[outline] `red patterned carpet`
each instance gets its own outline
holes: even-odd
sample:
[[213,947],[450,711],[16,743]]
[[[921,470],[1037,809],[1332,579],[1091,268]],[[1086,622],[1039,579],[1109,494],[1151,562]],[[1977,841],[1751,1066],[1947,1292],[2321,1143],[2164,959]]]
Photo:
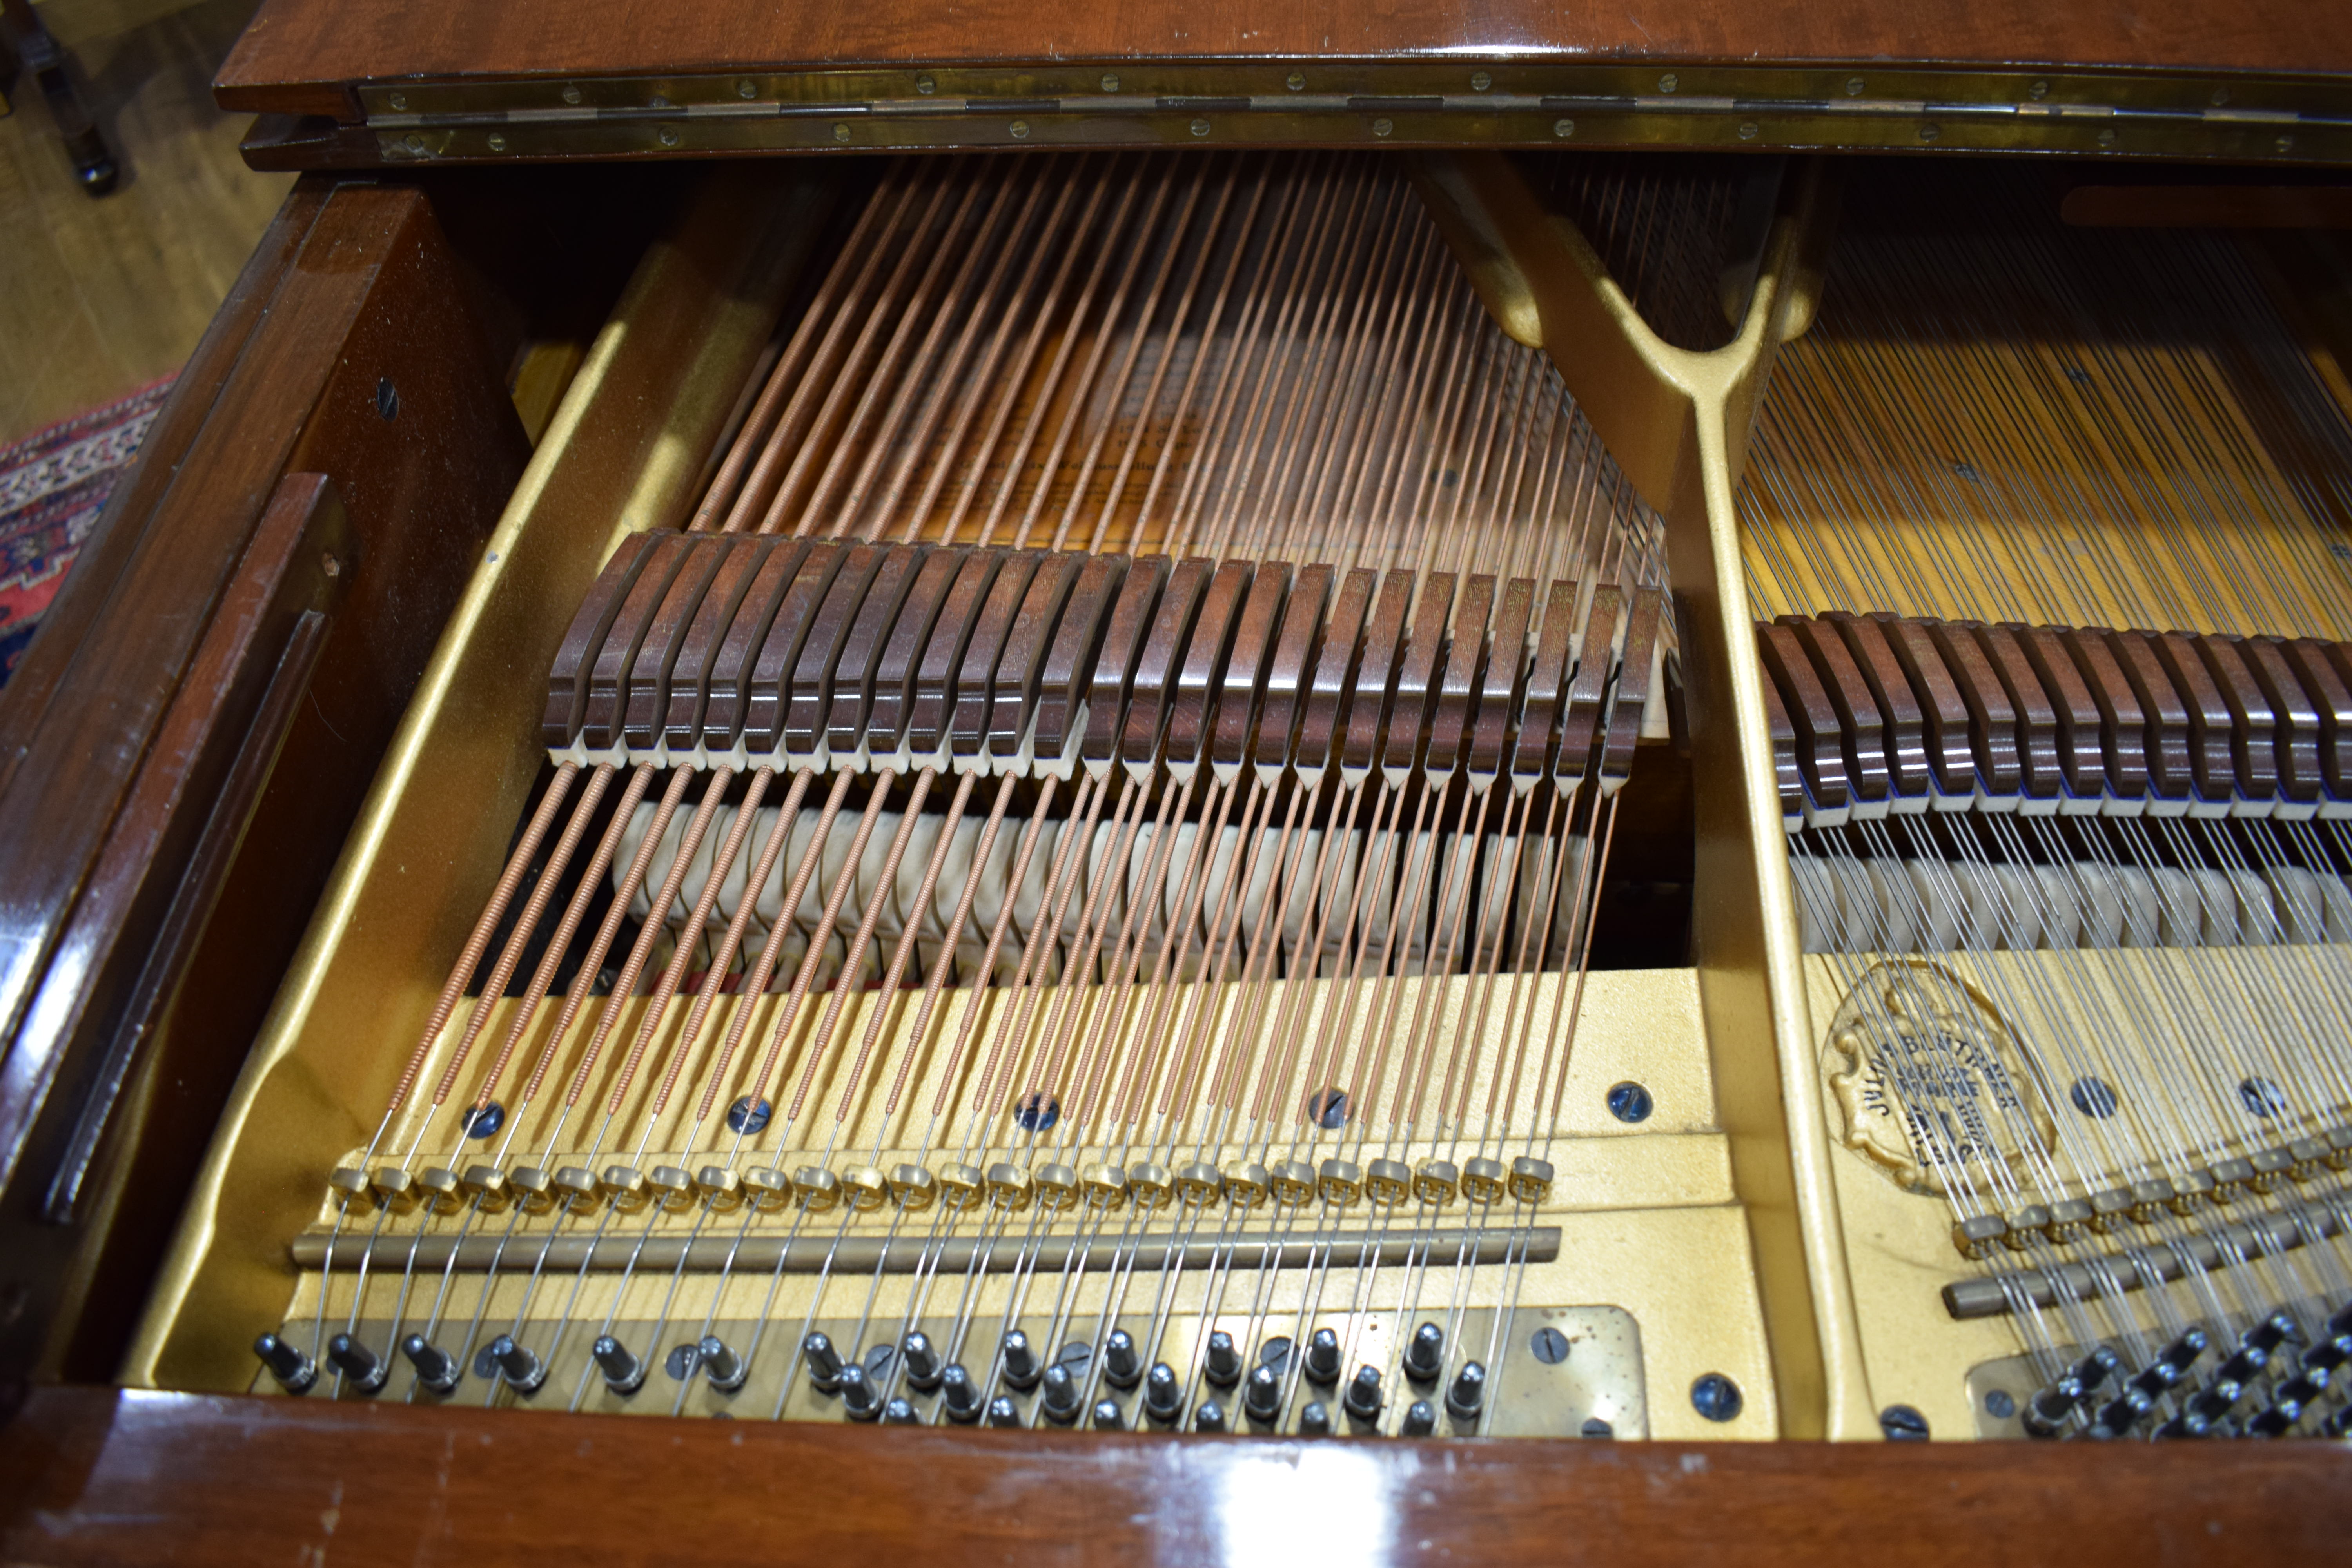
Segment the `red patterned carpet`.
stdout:
[[167,377],[119,401],[60,423],[13,445],[0,447],[0,684],[5,683],[118,480],[125,474],[173,382]]

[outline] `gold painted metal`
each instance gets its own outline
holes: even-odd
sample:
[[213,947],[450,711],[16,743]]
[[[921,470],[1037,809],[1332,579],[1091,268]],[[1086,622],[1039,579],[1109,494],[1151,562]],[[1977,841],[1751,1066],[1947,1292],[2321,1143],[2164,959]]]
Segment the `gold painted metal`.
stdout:
[[888,1179],[889,1191],[901,1208],[910,1212],[920,1212],[930,1208],[940,1197],[940,1184],[929,1170],[919,1163],[902,1163],[892,1167]]
[[507,1174],[488,1164],[476,1164],[467,1168],[461,1180],[464,1188],[483,1213],[490,1215],[501,1213],[518,1195]]
[[888,1180],[882,1171],[871,1166],[856,1166],[841,1173],[840,1183],[845,1198],[858,1213],[871,1212],[883,1206],[889,1199],[891,1188]]
[[1464,1194],[1477,1203],[1491,1204],[1501,1198],[1507,1190],[1507,1173],[1499,1161],[1479,1155],[1465,1162],[1461,1167],[1460,1183]]
[[812,1214],[829,1213],[839,1205],[845,1197],[843,1183],[833,1173],[816,1165],[805,1165],[795,1169],[792,1178],[795,1200],[802,1208]]
[[1364,1192],[1363,1171],[1356,1163],[1334,1157],[1324,1160],[1317,1172],[1318,1189],[1327,1202],[1344,1206],[1361,1200]]
[[1544,1202],[1550,1195],[1555,1172],[1552,1163],[1528,1155],[1513,1160],[1509,1178],[1509,1189],[1512,1196],[1518,1202],[1532,1204]]
[[697,1173],[695,1179],[697,1187],[714,1214],[730,1214],[740,1208],[746,1199],[747,1192],[745,1181],[730,1170],[719,1165],[704,1165]]
[[541,754],[535,725],[543,693],[511,671],[545,664],[605,555],[629,531],[683,521],[699,474],[835,199],[835,175],[814,164],[740,164],[712,173],[668,237],[650,247],[550,424],[425,670],[222,1118],[121,1376],[131,1386],[243,1386],[246,1375],[226,1343],[181,1331],[195,1321],[273,1316],[289,1281],[281,1248],[267,1237],[299,1229],[311,1207],[288,1176],[328,1167],[366,1138],[402,1065],[396,1049],[352,1050],[350,1042],[415,1035],[497,872]]
[[1129,1194],[1129,1178],[1126,1172],[1118,1166],[1104,1162],[1087,1165],[1080,1176],[1087,1202],[1101,1213],[1118,1212],[1126,1203]]
[[771,1168],[756,1168],[743,1173],[743,1186],[753,1207],[761,1213],[776,1213],[789,1208],[792,1204],[792,1185],[790,1177],[782,1172]]
[[1685,666],[1695,788],[1696,883],[1692,940],[1714,1077],[1715,1106],[1728,1137],[1735,1186],[1752,1236],[1784,1436],[1879,1439],[1878,1405],[1863,1360],[1811,1024],[1801,979],[1800,931],[1771,763],[1734,495],[1755,413],[1778,349],[1811,321],[1835,208],[1826,168],[1808,162],[1790,165],[1735,337],[1713,352],[1685,351],[1659,339],[1573,223],[1552,210],[1516,164],[1494,153],[1424,154],[1415,174],[1431,211],[1499,323],[1518,340],[1542,345],[1634,487],[1663,514]]
[[519,1166],[511,1173],[510,1180],[518,1201],[528,1215],[544,1215],[555,1206],[557,1196],[551,1182],[544,1171],[535,1166]]
[[1411,1195],[1413,1177],[1411,1167],[1399,1161],[1383,1158],[1370,1163],[1365,1171],[1364,1187],[1366,1194],[1373,1202],[1393,1206]]

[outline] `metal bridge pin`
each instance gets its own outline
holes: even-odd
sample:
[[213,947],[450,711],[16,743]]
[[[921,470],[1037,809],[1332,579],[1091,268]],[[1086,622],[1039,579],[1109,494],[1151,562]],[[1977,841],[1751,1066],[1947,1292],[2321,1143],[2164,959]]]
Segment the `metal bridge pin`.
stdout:
[[830,1394],[838,1391],[843,1365],[842,1359],[826,1334],[818,1330],[808,1334],[803,1342],[803,1352],[807,1363],[812,1386],[819,1393]]
[[1443,1371],[1444,1346],[1444,1331],[1434,1322],[1423,1322],[1415,1331],[1403,1358],[1403,1369],[1407,1377],[1417,1383],[1435,1382]]
[[490,1358],[498,1366],[506,1382],[520,1394],[528,1394],[536,1391],[545,1380],[546,1370],[534,1352],[518,1344],[509,1334],[499,1334],[488,1348]]
[[1172,1368],[1165,1362],[1153,1364],[1144,1382],[1144,1405],[1147,1415],[1152,1420],[1164,1425],[1174,1423],[1181,1414],[1182,1397],[1181,1387]]
[[1118,1432],[1123,1429],[1123,1419],[1120,1408],[1116,1401],[1106,1398],[1097,1402],[1092,1414],[1093,1426],[1098,1430]]
[[936,1348],[926,1333],[919,1329],[907,1334],[902,1343],[903,1364],[908,1384],[919,1392],[929,1392],[938,1388],[941,1380],[942,1365]]
[[1014,1403],[1009,1396],[998,1395],[988,1403],[986,1416],[987,1425],[992,1427],[1017,1428],[1021,1424],[1019,1414]]
[[1195,1412],[1194,1427],[1196,1432],[1207,1434],[1223,1433],[1227,1429],[1223,1406],[1213,1399],[1202,1403]]
[[1382,1401],[1380,1371],[1369,1363],[1360,1367],[1347,1390],[1343,1402],[1344,1411],[1351,1421],[1367,1426],[1376,1423],[1381,1412]]
[[1042,1371],[1034,1352],[1024,1331],[1015,1328],[1005,1334],[1002,1342],[1003,1365],[1004,1381],[1014,1388],[1024,1392],[1037,1385]]
[[1400,1435],[1408,1437],[1420,1437],[1431,1435],[1434,1431],[1436,1416],[1434,1409],[1426,1400],[1416,1400],[1406,1411],[1400,1427]]
[[1223,1330],[1212,1331],[1207,1343],[1204,1372],[1208,1381],[1221,1388],[1231,1388],[1239,1381],[1241,1374],[1240,1356],[1231,1335]]
[[1057,1363],[1045,1370],[1041,1381],[1041,1404],[1044,1415],[1057,1425],[1067,1426],[1074,1422],[1080,1413],[1080,1390],[1066,1366]]
[[421,1386],[435,1394],[446,1394],[455,1388],[461,1375],[461,1370],[453,1357],[429,1342],[422,1334],[411,1333],[401,1342],[401,1350],[415,1370]]
[[1447,1413],[1459,1421],[1475,1424],[1482,1417],[1486,1372],[1480,1363],[1473,1361],[1464,1363],[1445,1395]]
[[940,1375],[941,1410],[948,1419],[958,1424],[968,1425],[977,1420],[982,1411],[979,1394],[967,1371],[960,1363],[950,1363]]
[[[879,1413],[881,1402],[878,1394],[861,1364],[852,1362],[843,1367],[839,1380],[839,1394],[848,1418],[858,1421],[872,1421]],[[705,1340],[706,1346],[712,1342]]]
[[597,1339],[592,1346],[592,1354],[611,1391],[616,1394],[628,1395],[642,1385],[646,1373],[644,1362],[612,1336],[606,1335]]
[[1336,1385],[1341,1367],[1341,1350],[1336,1331],[1327,1327],[1317,1329],[1311,1338],[1305,1360],[1304,1371],[1307,1380],[1321,1388]]
[[716,1335],[709,1335],[700,1340],[698,1348],[699,1362],[712,1387],[721,1393],[732,1393],[740,1387],[746,1379],[748,1368],[742,1358]]
[[1300,1435],[1313,1436],[1329,1436],[1331,1430],[1331,1419],[1328,1407],[1320,1401],[1310,1401],[1301,1411],[1299,1427]]
[[1112,1386],[1122,1390],[1132,1389],[1141,1378],[1143,1370],[1130,1335],[1125,1330],[1114,1330],[1106,1341],[1104,1357],[1104,1377]]
[[350,1334],[337,1334],[328,1342],[327,1360],[358,1392],[373,1394],[382,1388],[388,1375],[386,1364],[371,1350]]
[[1273,1367],[1260,1363],[1251,1373],[1244,1394],[1244,1411],[1253,1422],[1271,1425],[1279,1418],[1281,1405],[1281,1378]]
[[881,1415],[881,1424],[893,1426],[919,1425],[919,1419],[912,1403],[902,1394],[892,1397],[884,1406]]
[[297,1394],[306,1392],[316,1380],[316,1366],[310,1358],[273,1333],[264,1333],[255,1341],[254,1352],[286,1393]]

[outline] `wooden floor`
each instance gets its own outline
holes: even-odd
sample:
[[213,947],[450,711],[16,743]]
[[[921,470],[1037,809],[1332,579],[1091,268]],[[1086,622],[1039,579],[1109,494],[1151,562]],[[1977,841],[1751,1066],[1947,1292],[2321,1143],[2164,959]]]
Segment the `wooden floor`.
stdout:
[[24,74],[7,90],[15,111],[0,120],[0,443],[7,442],[174,372],[189,354],[293,178],[247,170],[236,150],[248,119],[214,109],[207,83],[254,7],[253,0],[61,0],[38,6],[49,27],[74,58],[89,102],[123,171],[116,193],[95,201],[80,192],[33,81]]

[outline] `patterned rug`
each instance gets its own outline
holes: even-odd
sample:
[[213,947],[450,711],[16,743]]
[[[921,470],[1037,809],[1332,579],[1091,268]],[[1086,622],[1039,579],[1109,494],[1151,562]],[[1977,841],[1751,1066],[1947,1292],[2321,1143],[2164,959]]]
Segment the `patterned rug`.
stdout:
[[119,401],[49,427],[18,443],[0,447],[0,684],[5,683],[119,479],[126,473],[173,381],[166,377]]

